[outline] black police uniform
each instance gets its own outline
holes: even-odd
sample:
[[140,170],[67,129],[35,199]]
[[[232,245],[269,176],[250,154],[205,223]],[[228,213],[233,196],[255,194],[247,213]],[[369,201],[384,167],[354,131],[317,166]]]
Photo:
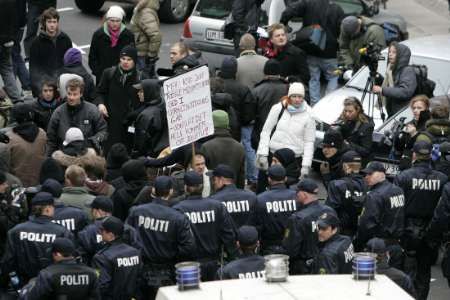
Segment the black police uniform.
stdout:
[[190,196],[173,207],[182,212],[189,218],[196,243],[195,259],[201,262],[201,273],[203,281],[213,280],[218,268],[218,262],[221,255],[222,245],[224,246],[227,253],[231,259],[235,257],[237,253],[235,231],[233,222],[228,212],[222,203],[215,200],[198,196]]
[[256,197],[255,193],[237,188],[235,184],[230,184],[223,187],[213,195],[210,198],[220,201],[227,209],[235,224],[236,228],[238,228],[244,225],[254,225],[255,221],[255,215]]
[[283,247],[288,255],[290,256],[290,274],[307,274],[311,273],[312,264],[313,259],[318,253],[317,219],[324,213],[331,213],[336,215],[336,212],[331,208],[322,204],[318,200],[303,206],[300,211],[295,213],[288,219],[288,223],[283,242]]
[[377,264],[377,268],[376,270],[377,274],[385,275],[394,282],[415,299],[416,299],[416,293],[410,277],[402,271],[395,268],[391,267],[387,261],[382,261],[384,262],[378,262]]
[[399,244],[399,241],[403,234],[404,224],[404,205],[405,199],[404,194],[401,188],[391,183],[387,179],[376,184],[369,189],[364,206],[363,211],[359,219],[359,225],[357,233],[357,250],[360,249],[361,245],[365,245],[368,240],[374,237],[380,238],[384,240],[391,255],[390,265],[401,269],[402,254],[402,250]]
[[[100,228],[103,221],[106,217],[101,218],[97,219],[93,223],[87,226],[82,230],[78,234],[77,239],[78,251],[82,258],[85,263],[90,264],[93,257],[97,252],[105,246],[100,233]],[[138,235],[135,229],[125,223],[124,228],[124,232],[122,237],[122,241],[133,247],[137,249],[142,249],[142,244]]]
[[78,207],[68,206],[62,203],[55,203],[55,209],[53,219],[54,222],[59,224],[65,227],[77,237],[78,232],[84,228],[89,222],[88,216],[86,212]]
[[286,188],[285,184],[278,184],[270,187],[270,190],[260,194],[257,196],[256,213],[256,226],[260,234],[260,240],[262,253],[265,255],[280,252],[284,232],[287,226],[289,217],[298,210],[297,206],[295,190]]
[[51,217],[43,216],[31,216],[28,221],[17,225],[8,232],[8,238],[5,253],[2,262],[2,271],[7,274],[13,271],[17,273],[22,285],[32,278],[37,276],[40,270],[48,266],[52,261],[51,253],[47,250],[51,247],[53,241],[59,237],[65,237],[73,239],[73,235],[64,227],[58,224],[53,223]]
[[324,242],[319,244],[319,252],[317,256],[314,260],[314,273],[319,274],[350,274],[352,271],[352,261],[354,252],[352,243],[351,239],[347,236],[336,234],[331,237],[331,238]]
[[254,254],[252,255],[243,255],[241,258],[231,262],[226,265],[222,268],[218,270],[216,278],[219,279],[244,279],[265,278],[265,258],[259,255]]
[[364,203],[357,201],[358,202],[353,201],[357,199],[363,200],[364,196],[367,192],[368,189],[361,174],[352,174],[343,178],[331,181],[328,186],[328,195],[325,204],[331,207],[336,211],[341,223],[340,227],[341,229],[341,234],[347,235],[353,237],[356,233],[358,225],[358,218],[361,212]]
[[92,266],[99,271],[99,288],[102,299],[108,299],[127,300],[136,296],[137,292],[137,284],[141,268],[141,258],[139,250],[136,249],[126,244],[119,239],[113,241],[106,244],[104,248],[99,251],[92,259]]
[[95,270],[77,262],[75,259],[68,259],[52,264],[40,272],[35,281],[25,293],[23,299],[31,300],[50,299],[65,299],[69,300],[84,299],[100,299],[97,275]]
[[405,262],[405,271],[412,277],[419,299],[426,299],[428,295],[431,275],[431,268],[437,255],[438,249],[429,247],[424,238],[426,229],[433,216],[434,211],[441,196],[443,188],[447,181],[447,176],[440,172],[433,170],[428,162],[421,161],[416,163],[410,168],[397,175],[394,182],[403,189],[405,196],[405,223],[403,243],[408,258]]
[[155,198],[151,203],[141,205],[131,208],[129,215],[126,222],[131,226],[135,228],[143,245],[144,277],[147,281],[147,286],[156,290],[161,286],[170,285],[175,283],[174,264],[180,261],[188,260],[195,254],[195,242],[190,227],[189,218],[173,208],[169,207],[169,202],[159,198]]

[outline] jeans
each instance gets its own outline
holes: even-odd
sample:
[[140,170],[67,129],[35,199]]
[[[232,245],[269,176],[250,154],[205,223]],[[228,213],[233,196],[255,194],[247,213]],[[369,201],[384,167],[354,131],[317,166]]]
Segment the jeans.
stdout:
[[250,126],[242,126],[241,129],[241,142],[246,152],[246,178],[248,182],[256,182],[258,178],[256,164],[255,166],[256,160],[256,155],[254,150],[251,145],[251,137],[253,129],[253,125],[248,125]]
[[16,40],[14,41],[14,45],[12,51],[12,56],[13,70],[16,77],[18,77],[21,84],[23,90],[31,90],[31,85],[29,72],[25,65],[25,63],[21,54],[21,41],[23,36],[24,30],[22,27],[17,33]]
[[0,74],[2,78],[4,84],[4,88],[6,92],[11,99],[13,103],[21,100],[20,92],[17,86],[13,70],[12,61],[11,57],[12,47],[0,46]]
[[44,10],[35,5],[31,4],[28,1],[27,6],[28,6],[27,19],[27,28],[26,35],[24,41],[24,49],[26,58],[29,58],[30,54],[30,50],[32,42],[36,36],[38,31],[39,23],[39,18],[42,13]]
[[307,58],[310,74],[309,89],[310,97],[310,101],[311,105],[315,104],[320,101],[321,95],[321,89],[320,82],[321,74],[322,72],[327,82],[326,94],[338,88],[338,76],[334,73],[337,68],[337,59],[332,58],[330,59],[321,58],[313,56],[308,56]]

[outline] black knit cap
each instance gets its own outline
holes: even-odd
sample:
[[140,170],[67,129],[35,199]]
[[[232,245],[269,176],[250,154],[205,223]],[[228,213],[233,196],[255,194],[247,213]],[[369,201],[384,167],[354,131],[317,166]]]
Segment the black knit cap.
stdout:
[[282,74],[281,73],[281,67],[279,62],[275,59],[271,59],[265,62],[264,69],[263,68],[264,75],[270,75],[274,76]]
[[34,119],[34,112],[30,104],[24,103],[18,103],[13,106],[11,112],[13,119],[19,124],[31,121]]
[[120,57],[126,56],[132,58],[134,62],[137,62],[138,53],[136,48],[130,45],[127,45],[122,49],[120,53]]

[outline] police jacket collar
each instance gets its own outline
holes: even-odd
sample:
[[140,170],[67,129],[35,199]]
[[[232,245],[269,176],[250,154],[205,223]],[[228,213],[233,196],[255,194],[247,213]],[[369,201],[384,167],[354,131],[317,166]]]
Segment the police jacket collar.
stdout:
[[220,189],[217,191],[220,192],[225,191],[236,190],[237,188],[235,184],[228,184],[226,185],[225,185]]
[[327,240],[319,244],[323,244],[321,246],[323,247],[328,244],[331,243],[339,238],[339,234],[337,233],[335,234]]
[[153,203],[164,206],[169,206],[169,201],[163,199],[158,197],[159,198],[154,198],[151,203]]
[[384,180],[383,181],[376,184],[371,187],[370,186],[370,190],[373,190],[378,188],[384,185],[389,184],[388,180],[386,179]]
[[184,199],[187,200],[201,200],[204,198],[198,195],[190,196],[192,195],[188,196]]
[[42,223],[48,223],[52,221],[54,219],[51,217],[42,215],[40,216],[30,216],[29,220],[33,222],[44,224]]
[[277,190],[286,189],[286,185],[284,183],[281,183],[277,184],[270,186],[270,190]]
[[71,258],[69,259],[65,259],[58,262],[55,262],[55,264],[64,265],[75,265],[77,264],[77,260],[75,258]]
[[378,262],[377,263],[377,269],[382,270],[388,269],[391,268],[389,265],[388,261],[385,259],[382,260]]
[[413,164],[413,167],[419,168],[423,168],[431,170],[432,169],[430,163],[426,161],[418,161]]

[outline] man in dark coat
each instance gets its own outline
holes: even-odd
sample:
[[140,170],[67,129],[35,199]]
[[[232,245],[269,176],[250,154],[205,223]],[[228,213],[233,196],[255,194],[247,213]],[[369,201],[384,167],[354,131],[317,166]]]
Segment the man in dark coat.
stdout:
[[269,59],[264,66],[264,79],[260,82],[256,84],[252,92],[254,99],[254,106],[255,122],[251,138],[251,142],[253,149],[257,150],[259,144],[260,136],[263,127],[272,106],[279,102],[282,97],[288,94],[288,83],[280,76],[281,72],[281,65],[276,59]]
[[269,41],[265,56],[271,59],[275,59],[280,62],[281,76],[287,78],[291,82],[300,82],[304,84],[304,86],[308,86],[310,75],[307,62],[306,55],[303,50],[299,49],[288,41],[287,36],[287,31],[284,25],[277,23],[268,27]]
[[72,41],[68,35],[59,29],[59,23],[60,17],[55,8],[46,9],[41,16],[41,22],[42,30],[37,38],[33,40],[30,50],[30,72],[32,89],[33,95],[38,96],[40,93],[40,88],[44,79],[49,79],[56,80],[60,70],[63,66],[63,57],[67,50],[72,47]]
[[89,53],[89,66],[96,78],[97,85],[99,84],[104,70],[110,67],[117,65],[119,62],[120,55],[123,48],[128,45],[134,45],[134,35],[122,22],[125,13],[121,7],[117,6],[111,6],[105,16],[106,21],[104,23],[100,28],[95,31],[92,37],[90,50]]
[[182,42],[176,42],[170,49],[170,61],[172,65],[172,71],[171,69],[172,74],[166,74],[170,76],[184,73],[193,68],[200,65],[199,56],[201,55],[198,53],[191,53],[186,45]]
[[108,125],[108,131],[109,135],[104,148],[106,154],[114,143],[123,143],[130,148],[129,142],[127,143],[127,128],[123,124],[123,120],[125,116],[139,105],[137,90],[133,88],[133,85],[139,83],[139,74],[136,69],[135,63],[137,59],[137,50],[131,46],[127,46],[120,52],[120,61],[119,65],[106,69],[103,73],[101,81],[97,88],[97,96],[95,102],[98,106],[100,112],[107,121]]
[[220,164],[225,164],[230,166],[236,174],[236,186],[239,188],[245,188],[245,150],[243,146],[232,138],[229,131],[229,121],[228,114],[222,110],[213,110],[214,134],[214,138],[204,143],[200,149],[206,159],[206,166],[211,170]]
[[239,45],[240,39],[242,35],[248,32],[255,36],[257,30],[261,15],[261,5],[265,0],[234,0],[232,6],[232,15],[236,26],[233,40],[236,51],[239,49]]

